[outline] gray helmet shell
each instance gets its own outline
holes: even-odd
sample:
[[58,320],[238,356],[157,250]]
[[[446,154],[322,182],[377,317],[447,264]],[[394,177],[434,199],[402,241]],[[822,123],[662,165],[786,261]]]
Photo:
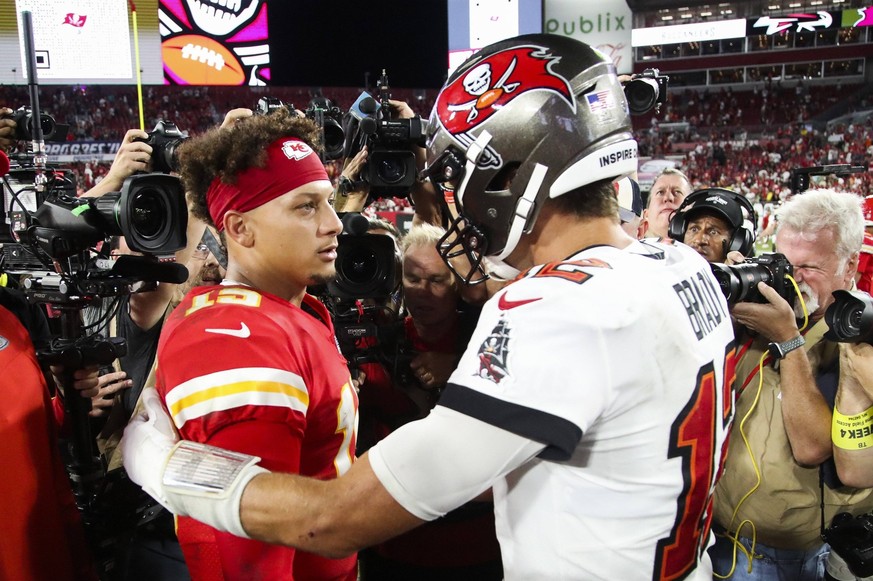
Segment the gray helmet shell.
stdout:
[[631,123],[625,96],[612,62],[599,51],[579,41],[558,35],[537,34],[517,37],[485,47],[461,65],[448,80],[437,99],[428,124],[428,173],[437,175],[449,152],[455,163],[455,198],[462,220],[477,229],[476,252],[504,259],[513,251],[522,234],[531,230],[544,201],[601,180],[615,180],[637,170],[637,145],[631,134]]

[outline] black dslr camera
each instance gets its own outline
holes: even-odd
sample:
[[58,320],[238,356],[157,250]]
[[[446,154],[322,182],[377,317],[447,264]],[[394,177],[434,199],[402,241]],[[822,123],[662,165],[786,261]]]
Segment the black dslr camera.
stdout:
[[378,101],[364,91],[349,111],[347,126],[355,128],[346,132],[349,137],[345,145],[346,157],[352,157],[366,145],[369,151],[367,165],[360,176],[370,187],[370,196],[374,199],[391,196],[406,197],[417,180],[417,166],[413,147],[424,147],[426,138],[426,122],[418,115],[410,119],[390,119],[390,96],[387,75],[384,69],[380,78]]
[[853,574],[860,578],[873,576],[873,514],[866,514],[855,516],[845,513],[840,513],[835,516],[830,527],[824,530],[823,538],[839,556],[843,558]]
[[793,268],[784,255],[777,253],[765,253],[758,257],[752,258],[747,258],[745,262],[735,265],[728,265],[716,263],[710,264],[713,273],[730,307],[739,302],[751,302],[764,303],[768,302],[760,293],[757,288],[758,282],[763,282],[774,288],[780,296],[793,306],[796,296],[794,289],[787,277],[793,274]]
[[[34,140],[34,124],[36,120],[34,119],[31,107],[21,106],[11,114],[3,117],[11,119],[16,122],[15,134],[14,138],[17,140]],[[62,140],[66,137],[67,127],[63,125],[59,126],[51,115],[44,113],[40,113],[39,117],[39,121],[44,140],[49,141],[56,139]]]
[[873,298],[867,293],[860,291],[837,290],[833,292],[834,301],[826,310],[825,319],[829,329],[825,335],[828,340],[840,342],[873,344]]
[[153,150],[151,155],[153,171],[163,173],[178,172],[179,168],[177,148],[189,137],[188,133],[180,130],[172,121],[158,120],[153,130],[149,132],[147,139],[135,139],[139,141],[144,142],[151,146]]
[[650,68],[634,76],[632,80],[625,84],[624,89],[625,96],[627,100],[630,113],[636,115],[643,114],[654,108],[658,108],[666,101],[669,76],[660,74],[659,69]]
[[[315,98],[310,101],[310,105],[304,111],[305,117],[315,122],[319,127],[322,134],[322,141],[324,148],[324,160],[333,160],[342,158],[345,136],[342,124],[343,113],[339,108],[333,105],[329,99],[323,98]],[[252,109],[255,115],[268,115],[280,109],[286,109],[294,114],[297,110],[293,104],[285,103],[277,98],[268,96],[260,98],[256,106]]]

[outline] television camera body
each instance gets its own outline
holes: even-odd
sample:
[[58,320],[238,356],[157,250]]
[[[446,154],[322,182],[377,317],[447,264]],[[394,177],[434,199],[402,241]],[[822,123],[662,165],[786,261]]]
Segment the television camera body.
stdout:
[[375,99],[366,92],[362,93],[349,110],[345,120],[346,132],[345,157],[352,157],[364,147],[368,149],[368,160],[360,178],[369,185],[371,199],[394,196],[406,198],[419,177],[414,148],[426,146],[427,122],[418,115],[411,118],[391,119],[390,91],[387,75],[384,69],[380,78],[378,98]]
[[[315,122],[320,128],[324,150],[322,158],[325,162],[342,158],[345,135],[342,125],[343,112],[326,98],[314,98],[306,109],[302,111],[305,117]],[[284,108],[294,114],[297,110],[293,104],[286,103],[275,97],[266,96],[261,98],[252,110],[255,115],[268,115],[275,111]]]
[[338,240],[335,277],[324,286],[310,289],[325,305],[330,313],[339,347],[353,374],[361,364],[379,362],[392,369],[398,342],[402,336],[402,318],[399,311],[399,295],[401,264],[394,239],[390,235],[369,233],[369,219],[358,213],[349,213],[342,216],[343,231]]

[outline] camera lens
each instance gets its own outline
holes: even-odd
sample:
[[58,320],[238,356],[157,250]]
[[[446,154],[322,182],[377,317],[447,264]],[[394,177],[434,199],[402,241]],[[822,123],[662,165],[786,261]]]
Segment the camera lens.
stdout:
[[185,247],[186,241],[187,213],[184,190],[178,177],[155,173],[134,175],[125,180],[116,211],[116,220],[131,249],[152,254],[169,254]]
[[[42,131],[42,135],[43,139],[51,139],[55,132],[55,120],[44,113],[39,116],[39,124]],[[33,132],[31,130],[31,135]]]
[[331,118],[326,118],[324,125],[324,136],[325,156],[327,160],[337,159],[342,157],[344,144],[344,133],[342,128],[338,122]]
[[177,148],[184,140],[178,139],[173,139],[160,144],[155,144],[153,152],[153,166],[156,171],[167,173],[174,171],[178,171],[178,164],[176,152]]
[[873,300],[866,292],[838,290],[833,292],[834,302],[827,310],[825,314],[825,319],[829,329],[825,336],[829,339],[844,342],[866,342],[870,343],[873,338]]
[[710,267],[729,305],[733,305],[740,302],[767,302],[757,289],[758,282],[763,282],[772,286],[772,274],[766,266],[754,263],[733,265],[731,266],[711,262]]
[[632,80],[626,84],[624,90],[630,112],[633,114],[641,114],[650,110],[658,100],[659,90],[657,81],[649,78],[638,78]]
[[355,286],[365,286],[372,282],[378,275],[381,270],[378,259],[372,250],[368,248],[356,248],[347,253],[338,270],[338,274]]
[[379,177],[384,183],[391,184],[398,183],[406,177],[406,165],[405,160],[394,157],[384,157],[378,162],[377,171]]
[[395,242],[390,236],[378,234],[349,235],[344,233],[339,239],[336,263],[336,277],[327,284],[329,295],[339,298],[376,298],[389,296],[399,283],[400,262],[395,253]]
[[170,213],[160,192],[152,189],[144,189],[136,192],[130,203],[131,224],[138,235],[145,239],[153,239],[161,232],[163,219]]

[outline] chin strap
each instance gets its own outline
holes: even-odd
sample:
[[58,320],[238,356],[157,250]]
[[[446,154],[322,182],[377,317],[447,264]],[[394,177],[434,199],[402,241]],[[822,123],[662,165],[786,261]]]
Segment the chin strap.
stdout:
[[517,202],[512,222],[503,251],[496,258],[501,261],[508,257],[515,249],[522,234],[528,231],[533,224],[529,221],[536,207],[536,199],[549,168],[537,162],[532,172],[522,196]]

